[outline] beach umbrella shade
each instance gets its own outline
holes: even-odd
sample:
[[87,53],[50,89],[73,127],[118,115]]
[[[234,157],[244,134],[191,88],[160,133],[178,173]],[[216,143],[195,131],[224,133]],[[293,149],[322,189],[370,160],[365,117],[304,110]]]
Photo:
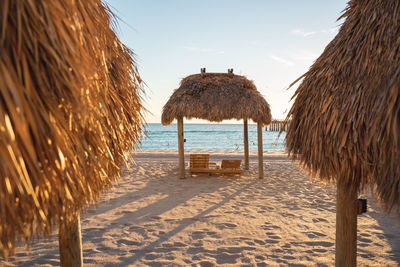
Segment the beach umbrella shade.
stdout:
[[[246,169],[248,169],[248,150],[247,127],[247,120],[250,119],[258,123],[258,130],[259,138],[262,126],[267,125],[271,122],[271,113],[269,105],[262,95],[259,92],[253,82],[242,76],[233,74],[232,68],[226,73],[205,73],[205,68],[203,73],[188,76],[181,81],[180,87],[175,90],[163,108],[162,116],[161,120],[163,125],[169,125],[174,119],[178,119],[178,128],[182,123],[183,116],[189,119],[194,118],[202,119],[214,122],[220,122],[223,120],[235,119],[237,120],[244,119],[245,128],[244,132],[245,150],[245,161]],[[180,177],[184,178],[183,155],[183,124],[182,129],[178,129],[178,135],[180,142],[179,150],[182,151],[180,167]],[[259,139],[259,152],[262,151],[262,139]],[[262,176],[262,169],[260,169],[260,179]]]
[[400,195],[400,69],[400,41],[399,37],[400,21],[400,2],[392,0],[351,0],[342,16],[345,20],[338,33],[305,75],[294,96],[295,100],[287,118],[291,120],[286,137],[287,148],[292,157],[297,158],[309,169],[323,180],[337,183],[337,198],[336,264],[340,266],[356,265],[356,220],[355,209],[357,193],[368,185],[387,210],[395,209],[399,213]]
[[21,1],[3,0],[0,4],[0,163],[0,249],[5,257],[13,250],[17,238],[27,245],[36,237],[50,236],[54,225],[75,220],[81,208],[97,200],[101,192],[107,189],[120,172],[125,152],[133,147],[139,140],[143,123],[140,80],[131,51],[120,42],[114,31],[114,18],[108,7],[98,0],[80,1],[67,0]]

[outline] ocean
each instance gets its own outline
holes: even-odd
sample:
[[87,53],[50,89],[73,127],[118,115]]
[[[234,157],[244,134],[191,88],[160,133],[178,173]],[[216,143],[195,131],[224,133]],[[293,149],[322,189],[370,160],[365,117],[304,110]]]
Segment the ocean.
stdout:
[[[220,124],[216,123],[210,124],[192,124],[186,123],[184,126],[185,149],[204,149],[227,150],[243,150],[243,124]],[[149,123],[146,127],[146,136],[142,138],[142,142],[139,148],[146,149],[178,149],[177,125],[173,124],[165,126],[159,123]],[[263,150],[285,150],[284,142],[285,136],[285,131],[279,137],[279,132],[266,131],[264,126],[263,131]],[[249,146],[249,150],[257,150],[257,124],[248,124]]]

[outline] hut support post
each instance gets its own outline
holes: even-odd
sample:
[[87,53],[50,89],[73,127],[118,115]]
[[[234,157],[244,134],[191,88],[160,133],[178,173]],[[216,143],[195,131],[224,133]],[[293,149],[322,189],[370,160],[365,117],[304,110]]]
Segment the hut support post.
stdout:
[[249,170],[249,154],[248,137],[248,121],[245,117],[244,122],[244,157],[245,169],[248,170]]
[[184,158],[184,140],[183,121],[183,117],[180,117],[177,119],[178,123],[178,142],[179,160],[179,178],[184,179],[185,177],[185,168],[184,163],[185,165]]
[[258,144],[258,157],[259,165],[259,177],[260,179],[264,178],[263,173],[263,150],[262,133],[262,124],[261,122],[257,122],[257,126]]
[[81,238],[80,216],[78,212],[75,217],[70,221],[65,219],[60,222],[59,233],[59,239],[60,261],[60,267],[79,267],[83,266],[82,243]]
[[356,190],[350,188],[343,183],[337,182],[337,199],[336,222],[336,253],[335,266],[356,266],[357,240],[357,194]]

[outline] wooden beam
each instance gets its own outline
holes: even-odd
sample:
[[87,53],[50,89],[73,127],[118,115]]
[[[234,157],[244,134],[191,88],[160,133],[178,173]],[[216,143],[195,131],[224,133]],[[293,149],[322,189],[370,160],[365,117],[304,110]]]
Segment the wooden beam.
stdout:
[[248,136],[248,121],[245,117],[244,122],[244,161],[245,169],[248,170],[249,170],[249,153]]
[[349,267],[356,266],[357,240],[357,193],[355,190],[351,190],[346,184],[341,183],[337,183],[337,198],[336,221],[336,251],[335,266],[347,266]]
[[183,117],[180,117],[177,119],[178,123],[178,143],[179,161],[179,178],[184,179],[185,177],[185,171],[184,152],[184,140],[183,121]]
[[257,122],[257,127],[258,145],[258,152],[259,170],[259,177],[260,179],[264,178],[263,173],[263,150],[262,133],[262,124],[261,122]]
[[83,266],[82,244],[81,240],[81,236],[80,217],[78,212],[75,217],[71,221],[65,220],[61,220],[59,230],[59,240],[60,262],[60,267],[79,267]]

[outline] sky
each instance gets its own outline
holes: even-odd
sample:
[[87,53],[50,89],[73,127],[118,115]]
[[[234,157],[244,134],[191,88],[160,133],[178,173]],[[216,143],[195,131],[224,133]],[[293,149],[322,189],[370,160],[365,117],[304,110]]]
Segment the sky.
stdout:
[[[117,33],[123,43],[134,51],[139,73],[145,84],[144,106],[149,111],[144,115],[147,123],[161,123],[162,108],[184,77],[198,73],[204,66],[208,72],[225,72],[232,67],[235,74],[243,75],[254,82],[257,88],[270,105],[272,118],[283,119],[290,109],[292,97],[298,84],[289,88],[290,84],[307,71],[323,51],[325,47],[336,35],[340,26],[343,21],[337,21],[347,4],[347,0],[200,0],[104,0],[119,19]],[[185,121],[191,123],[202,122],[198,120]]]

